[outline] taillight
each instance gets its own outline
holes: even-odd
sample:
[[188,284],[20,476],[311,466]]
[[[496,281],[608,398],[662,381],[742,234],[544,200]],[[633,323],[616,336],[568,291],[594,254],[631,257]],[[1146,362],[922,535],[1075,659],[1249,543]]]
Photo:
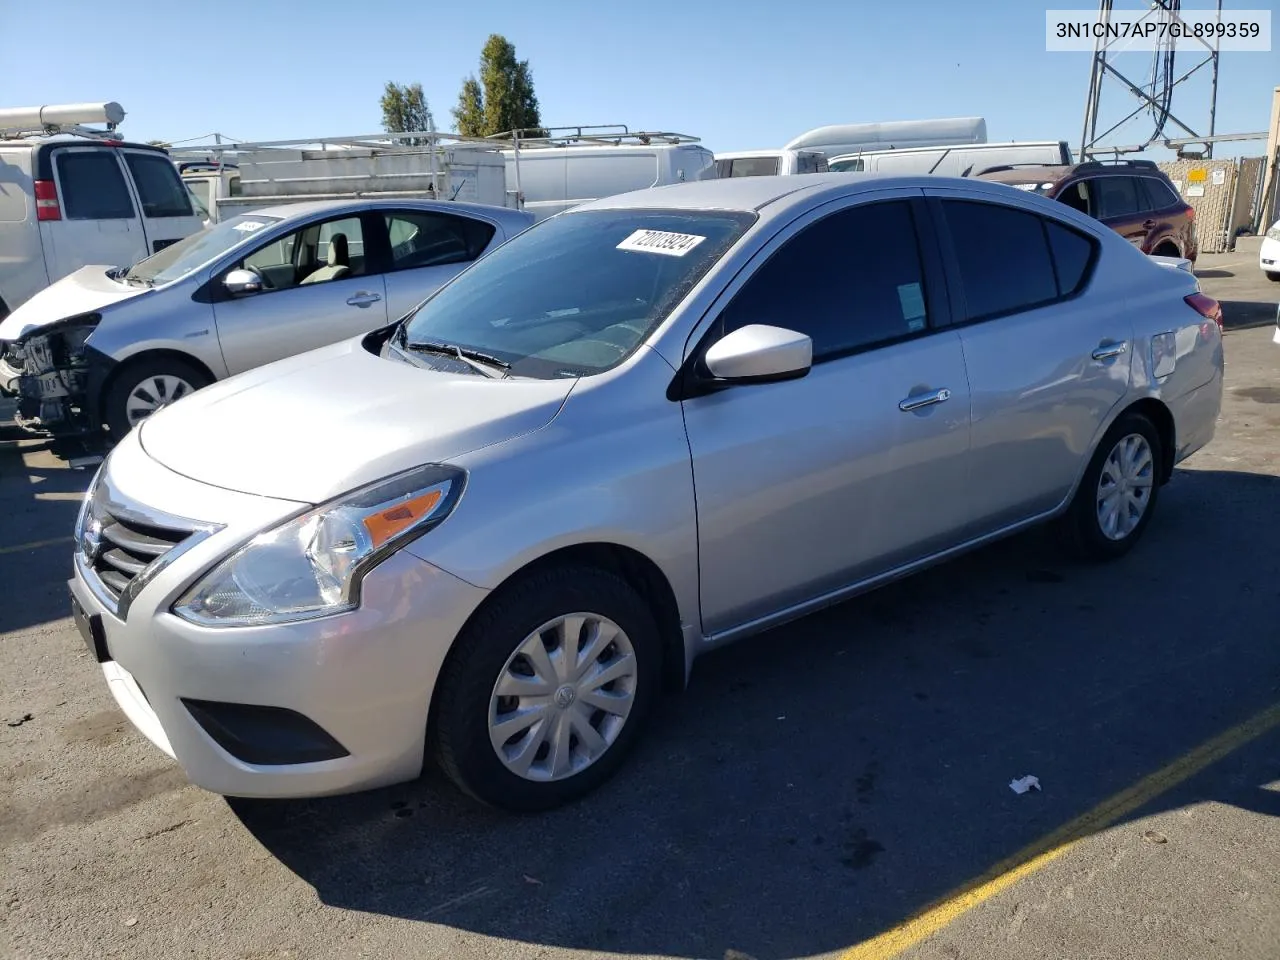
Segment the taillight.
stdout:
[[36,180],[34,185],[37,219],[41,221],[56,221],[61,219],[61,214],[58,199],[56,184],[50,180]]
[[1185,302],[1204,318],[1214,321],[1221,332],[1224,324],[1221,304],[1216,300],[1201,293],[1195,293],[1184,297]]
[[1194,207],[1187,205],[1185,214],[1188,221],[1194,221],[1195,217],[1195,211]]

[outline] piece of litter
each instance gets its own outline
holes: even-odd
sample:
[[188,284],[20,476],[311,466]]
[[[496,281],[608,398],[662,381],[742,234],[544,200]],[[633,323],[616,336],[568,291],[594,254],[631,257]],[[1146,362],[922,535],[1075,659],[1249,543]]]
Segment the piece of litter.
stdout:
[[528,875],[523,875],[523,879],[528,883],[534,885],[542,885],[542,881],[539,880]]
[[124,921],[124,925],[127,927],[133,927],[138,923],[138,919],[136,917],[132,917]]
[[1145,841],[1156,844],[1163,844],[1167,843],[1167,839],[1164,835],[1152,830],[1147,830],[1142,836]]
[[1041,787],[1038,778],[1032,775],[1028,775],[1021,778],[1011,781],[1009,786],[1012,791],[1019,795],[1024,794],[1033,789],[1040,791]]
[[17,721],[6,721],[7,726],[16,728],[34,719],[32,713],[25,713]]

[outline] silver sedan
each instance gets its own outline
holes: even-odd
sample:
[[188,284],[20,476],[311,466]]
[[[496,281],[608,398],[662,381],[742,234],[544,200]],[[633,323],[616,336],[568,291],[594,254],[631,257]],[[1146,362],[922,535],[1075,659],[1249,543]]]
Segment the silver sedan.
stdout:
[[349,791],[413,778],[432,755],[463,790],[487,803],[520,810],[552,807],[589,791],[616,771],[667,687],[683,685],[698,654],[1036,524],[1054,522],[1077,554],[1105,561],[1137,543],[1176,464],[1212,439],[1223,386],[1221,311],[1187,273],[1158,266],[1101,224],[1050,200],[975,180],[812,175],[689,183],[597,201],[540,223],[469,268],[398,324],[234,377],[170,406],[131,432],[102,466],[77,521],[73,611],[121,709],[201,787],[236,796],[298,796]]

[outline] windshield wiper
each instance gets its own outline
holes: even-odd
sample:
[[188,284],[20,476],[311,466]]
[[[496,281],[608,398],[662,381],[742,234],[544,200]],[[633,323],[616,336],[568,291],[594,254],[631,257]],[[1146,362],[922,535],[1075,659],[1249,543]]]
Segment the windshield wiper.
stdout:
[[[454,344],[427,342],[404,342],[402,346],[411,351],[449,356],[461,361],[486,376],[500,379],[508,377],[511,365],[491,355]],[[495,372],[494,367],[502,372]]]
[[155,287],[155,280],[136,275],[126,272],[122,278],[127,283],[134,283],[149,287]]

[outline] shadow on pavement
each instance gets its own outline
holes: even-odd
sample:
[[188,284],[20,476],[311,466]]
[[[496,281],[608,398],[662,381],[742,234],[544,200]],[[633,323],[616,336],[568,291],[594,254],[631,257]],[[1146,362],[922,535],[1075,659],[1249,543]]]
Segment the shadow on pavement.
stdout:
[[0,632],[19,630],[69,616],[66,583],[71,574],[71,539],[82,493],[90,482],[92,471],[71,469],[39,445],[7,443],[0,445],[0,588],[5,602],[0,605]]
[[1229,331],[1254,328],[1276,324],[1278,303],[1274,301],[1252,302],[1222,300],[1221,302],[1224,318],[1224,328]]
[[[836,950],[880,932],[1216,734],[1280,699],[1280,653],[1272,639],[1234,625],[1275,623],[1280,554],[1263,547],[1280,540],[1280,478],[1243,473],[1179,470],[1143,543],[1125,559],[1103,567],[1064,564],[1044,533],[1016,538],[699,660],[687,693],[670,699],[641,747],[611,784],[570,808],[535,817],[510,817],[474,807],[431,771],[420,782],[355,796],[309,801],[228,801],[257,839],[332,906],[430,922],[499,938],[589,951],[720,958],[730,948],[762,959]],[[1044,792],[1016,796],[1007,783],[1027,773],[1040,777]],[[1140,813],[1216,797],[1174,791]],[[1251,789],[1259,811],[1280,815],[1280,797]]]

